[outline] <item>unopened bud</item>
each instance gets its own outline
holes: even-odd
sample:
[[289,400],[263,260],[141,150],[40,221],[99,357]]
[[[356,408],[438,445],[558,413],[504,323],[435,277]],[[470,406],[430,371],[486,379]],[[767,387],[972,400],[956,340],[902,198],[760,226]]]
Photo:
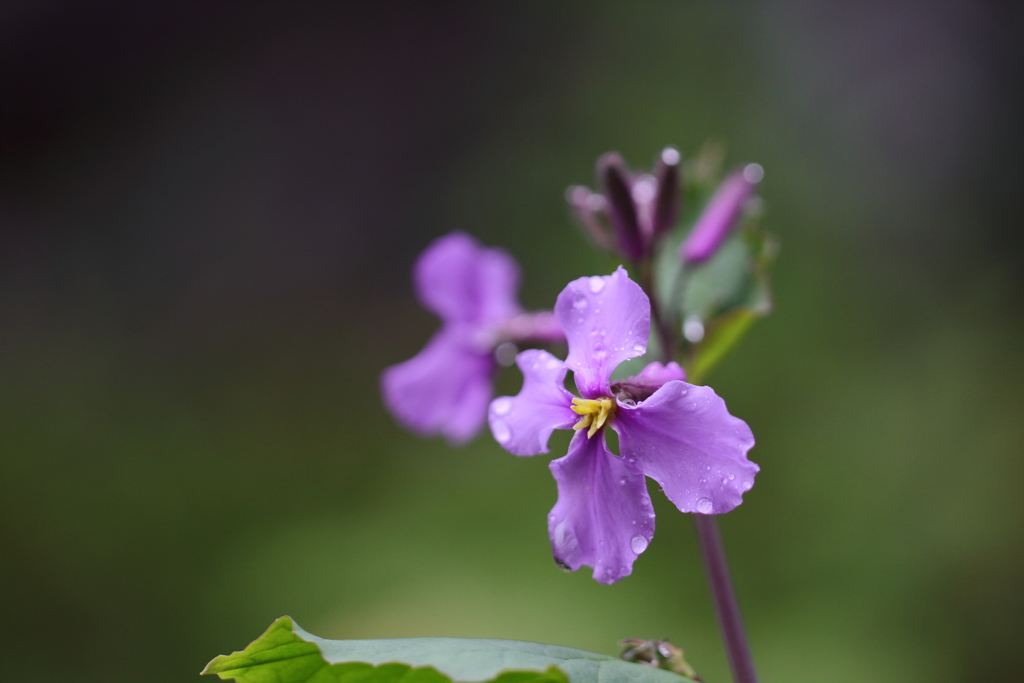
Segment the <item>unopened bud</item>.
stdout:
[[681,201],[680,176],[680,153],[672,147],[666,147],[662,152],[656,168],[657,195],[654,208],[652,224],[652,235],[654,239],[668,231],[675,223],[679,212]]
[[638,261],[644,257],[644,241],[641,235],[638,217],[630,185],[629,174],[621,157],[615,153],[610,153],[601,157],[598,162],[598,174],[607,204],[607,210],[619,250],[628,258],[634,261]]
[[713,255],[735,226],[764,173],[763,168],[757,164],[750,164],[725,179],[711,198],[691,232],[680,247],[680,257],[687,263],[694,264],[704,262]]
[[571,207],[576,218],[580,224],[597,245],[609,251],[615,251],[615,244],[609,229],[600,214],[606,210],[606,202],[604,197],[583,186],[571,186],[566,193],[566,198]]

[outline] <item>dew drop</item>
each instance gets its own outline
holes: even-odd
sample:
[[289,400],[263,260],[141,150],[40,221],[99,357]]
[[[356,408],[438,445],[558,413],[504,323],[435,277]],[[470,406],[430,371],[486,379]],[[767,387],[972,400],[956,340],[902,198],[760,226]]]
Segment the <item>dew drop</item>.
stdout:
[[603,277],[597,276],[592,276],[589,280],[589,287],[590,291],[596,294],[602,290],[605,285],[605,281]]
[[713,509],[713,504],[711,500],[707,498],[699,498],[696,503],[696,508],[698,513],[703,514],[711,514]]
[[648,546],[649,542],[644,536],[639,535],[632,537],[630,544],[632,551],[637,554],[642,553]]
[[728,480],[732,481],[733,480],[735,479],[735,475],[730,473],[728,476]]
[[596,360],[600,360],[604,359],[608,354],[607,347],[600,343],[594,345],[593,350],[593,354]]
[[570,565],[565,562],[557,557],[553,557],[554,561],[557,566],[564,571],[572,571]]
[[494,420],[491,426],[494,437],[499,443],[504,444],[508,442],[511,438],[511,431],[508,425],[503,420]]
[[587,307],[588,303],[586,295],[582,291],[576,290],[574,292],[573,308],[581,311]]
[[760,183],[764,176],[764,170],[762,166],[755,163],[750,163],[743,170],[743,176],[746,181],[753,184]]
[[645,345],[641,343],[638,343],[633,346],[633,351],[637,353],[644,353],[646,349]]
[[686,318],[683,328],[683,334],[687,341],[694,343],[700,342],[704,338],[705,330],[703,323],[700,317],[696,315],[692,315]]
[[512,407],[512,400],[508,397],[502,397],[495,400],[492,404],[492,410],[497,415],[504,415],[508,414]]

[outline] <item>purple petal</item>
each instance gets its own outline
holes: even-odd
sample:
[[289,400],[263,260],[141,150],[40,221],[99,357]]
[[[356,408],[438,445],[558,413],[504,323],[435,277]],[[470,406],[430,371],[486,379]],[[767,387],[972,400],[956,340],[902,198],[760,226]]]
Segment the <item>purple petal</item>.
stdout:
[[685,370],[674,361],[665,366],[659,362],[653,362],[647,365],[638,375],[629,378],[624,381],[628,383],[655,385],[660,386],[670,381],[677,380],[686,380],[686,375]]
[[401,423],[412,431],[425,435],[442,434],[452,443],[465,443],[478,432],[484,421],[488,403],[493,394],[492,379],[496,365],[492,354],[480,354],[467,344],[462,333],[450,327],[440,330],[417,355],[405,362],[386,368],[381,377],[382,392],[386,406]]
[[654,534],[654,513],[643,476],[635,464],[612,454],[607,447],[603,432],[588,439],[583,430],[577,432],[570,443],[568,454],[549,465],[558,487],[558,501],[549,515],[549,533],[556,562],[574,571],[584,564],[594,568],[593,578],[608,585],[631,573],[633,562],[648,546]]
[[566,336],[569,350],[566,365],[573,371],[577,387],[584,399],[610,395],[609,377],[620,362],[645,354],[650,328],[650,304],[647,296],[637,284],[630,280],[626,271],[620,266],[612,275],[586,277],[570,282],[557,298],[555,314]]
[[746,423],[728,413],[724,401],[708,387],[691,385],[680,381],[673,381],[666,384],[645,401],[634,407],[620,404],[612,426],[620,435],[620,450],[627,459],[635,458],[641,470],[660,484],[669,499],[683,512],[718,514],[728,512],[741,503],[743,493],[752,487],[758,466],[747,459],[746,454],[754,445],[753,435]]
[[489,422],[494,438],[506,449],[515,455],[534,455],[548,452],[548,441],[553,430],[570,428],[580,417],[570,407],[573,396],[565,389],[563,384],[567,370],[564,363],[546,351],[531,349],[518,354],[516,361],[524,377],[523,387],[516,397],[501,396],[490,403]]
[[447,322],[467,323],[483,326],[499,324],[520,312],[516,297],[519,275],[517,263],[503,250],[483,247],[471,237],[461,232],[456,232],[437,239],[419,257],[414,270],[414,281],[417,294],[423,305]]
[[758,172],[761,167],[753,163],[742,170],[734,173],[724,180],[707,204],[692,230],[680,247],[679,255],[687,263],[701,263],[712,256],[734,227],[760,179]]

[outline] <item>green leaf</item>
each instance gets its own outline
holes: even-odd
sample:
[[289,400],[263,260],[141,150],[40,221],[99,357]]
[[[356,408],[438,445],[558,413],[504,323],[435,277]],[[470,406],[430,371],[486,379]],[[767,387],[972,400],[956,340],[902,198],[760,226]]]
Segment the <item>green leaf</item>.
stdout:
[[695,316],[702,320],[707,320],[741,302],[750,285],[753,260],[749,247],[741,236],[736,235],[725,242],[708,262],[696,267],[688,278],[682,308],[683,318]]
[[739,307],[720,317],[706,330],[704,338],[695,348],[692,362],[688,364],[687,371],[688,381],[699,385],[718,362],[734,348],[761,314],[757,310],[746,307]]
[[628,662],[609,656],[566,647],[508,640],[450,638],[331,641],[313,636],[295,625],[290,617],[282,617],[243,651],[217,657],[201,672],[245,683],[631,683],[683,683],[690,680],[672,672]]

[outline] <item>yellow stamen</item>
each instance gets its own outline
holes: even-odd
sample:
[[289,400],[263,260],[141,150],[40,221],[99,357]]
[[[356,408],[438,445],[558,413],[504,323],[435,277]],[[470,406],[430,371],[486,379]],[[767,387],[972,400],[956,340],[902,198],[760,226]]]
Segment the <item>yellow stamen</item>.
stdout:
[[582,417],[574,426],[573,430],[588,428],[587,438],[592,437],[607,421],[614,413],[617,407],[615,400],[611,398],[606,397],[598,399],[589,399],[573,398],[571,409]]

